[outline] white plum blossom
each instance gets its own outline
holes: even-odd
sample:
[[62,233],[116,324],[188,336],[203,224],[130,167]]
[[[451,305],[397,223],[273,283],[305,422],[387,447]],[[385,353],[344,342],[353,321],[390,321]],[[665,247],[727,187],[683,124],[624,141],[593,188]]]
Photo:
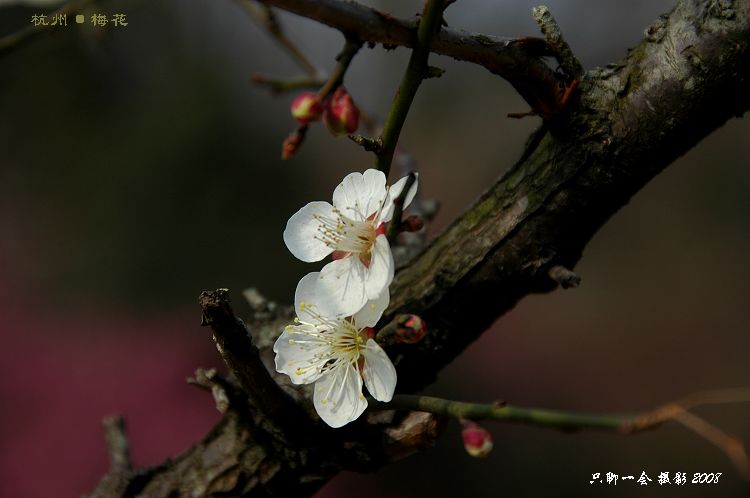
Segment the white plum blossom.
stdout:
[[318,273],[309,273],[299,282],[295,295],[295,306],[297,314],[294,324],[287,326],[274,345],[276,370],[289,376],[294,385],[315,383],[313,399],[315,408],[322,420],[332,427],[340,427],[358,418],[368,405],[362,391],[363,382],[374,399],[385,402],[392,400],[396,382],[396,371],[383,349],[367,333],[367,328],[376,324],[389,302],[388,288],[384,289],[377,299],[369,302],[357,313],[350,317],[331,316],[325,308],[319,306],[316,301]]
[[[394,201],[401,193],[407,182],[407,177],[402,178],[388,189],[384,172],[369,168],[363,173],[354,172],[346,176],[333,192],[333,205],[323,201],[311,202],[295,213],[288,221],[283,235],[285,243],[294,256],[305,262],[319,261],[334,252],[334,260],[323,267],[318,280],[319,303],[339,315],[346,316],[354,315],[369,300],[374,300],[391,284],[394,274],[394,261],[388,241],[384,233],[384,224],[392,219],[394,208]],[[404,207],[408,206],[416,194],[417,186],[416,180],[404,198]]]

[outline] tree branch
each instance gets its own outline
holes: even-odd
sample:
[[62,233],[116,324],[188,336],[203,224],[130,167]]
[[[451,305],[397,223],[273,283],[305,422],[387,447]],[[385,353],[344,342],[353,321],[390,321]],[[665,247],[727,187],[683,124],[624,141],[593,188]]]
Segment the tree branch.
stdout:
[[112,416],[104,419],[103,424],[105,432],[105,437],[110,455],[110,467],[113,472],[129,472],[132,468],[132,463],[129,450],[129,445],[126,432],[124,419],[120,416]]
[[250,0],[239,0],[240,7],[254,20],[266,29],[277,42],[306,73],[309,77],[314,77],[318,75],[319,71],[309,60],[305,54],[288,38],[272,9],[266,5],[257,5]]
[[409,60],[408,65],[393,101],[379,140],[381,145],[376,155],[376,168],[384,173],[387,179],[400,133],[407,115],[420,84],[427,74],[427,65],[433,38],[440,29],[444,4],[444,0],[428,0],[425,5],[424,12],[419,24],[416,43]]
[[317,76],[311,76],[305,75],[286,78],[277,78],[271,77],[261,74],[253,74],[251,77],[252,82],[259,85],[266,86],[275,94],[304,89],[316,89],[323,85],[326,81]]
[[244,323],[233,314],[228,299],[228,293],[224,288],[216,291],[203,291],[198,299],[203,311],[202,325],[211,326],[217,348],[233,374],[261,416],[257,419],[257,423],[273,424],[270,430],[286,439],[300,440],[304,431],[311,431],[310,419],[307,414],[275,381],[262,361],[259,350],[254,344]]
[[[534,37],[514,38],[503,38],[471,33],[444,27],[432,41],[430,50],[435,53],[478,64],[509,81],[520,95],[535,109],[545,109],[554,110],[562,107],[561,96],[558,89],[559,77],[539,58],[555,55],[544,39]],[[379,43],[388,48],[403,46],[414,48],[417,42],[417,20],[402,20],[352,1],[332,0],[259,0],[264,3],[319,22],[341,31],[345,36],[371,43]]]
[[454,401],[429,396],[409,395],[396,395],[391,402],[373,405],[372,410],[403,410],[422,411],[460,419],[504,421],[568,431],[572,430],[591,429],[616,432],[621,431],[631,417],[616,415],[590,414],[544,409],[523,407],[501,404],[485,404]]
[[741,440],[727,433],[687,410],[704,404],[741,402],[750,401],[750,388],[745,388],[710,391],[694,394],[684,400],[673,402],[644,413],[633,415],[596,414],[523,407],[505,404],[504,402],[487,404],[462,402],[426,396],[410,395],[395,395],[391,402],[375,404],[369,408],[373,410],[403,410],[422,411],[460,419],[502,421],[565,431],[594,430],[630,435],[655,428],[669,421],[678,422],[724,451],[744,478],[750,480],[750,458]]
[[[682,0],[619,65],[588,72],[581,81],[579,98],[568,111],[552,118],[518,163],[407,267],[398,273],[391,288],[391,304],[381,323],[389,323],[397,313],[413,313],[423,317],[431,329],[423,341],[414,345],[392,345],[387,348],[398,369],[400,393],[414,392],[432,382],[437,372],[523,297],[531,293],[548,292],[557,286],[548,273],[556,264],[572,270],[590,237],[650,179],[720,125],[750,109],[750,0],[736,0],[728,11],[710,0]],[[205,440],[180,458],[145,473],[137,486],[130,481],[130,494],[148,497],[189,496],[188,490],[212,489],[223,467],[228,477],[220,491],[233,496],[307,496],[339,468],[374,469],[429,443],[429,437],[415,445],[407,434],[437,433],[435,420],[407,431],[413,420],[392,412],[374,413],[326,437],[295,446],[293,453],[264,434],[241,410],[232,409]],[[413,43],[409,26],[356,4],[331,1],[270,0],[266,3],[304,12],[369,41]],[[473,51],[481,38],[467,36],[461,43],[458,33],[444,30],[431,48],[440,53],[463,54],[461,46],[484,61],[536,61],[510,42],[502,49]],[[261,359],[268,354],[285,318],[281,314],[251,323]],[[231,335],[240,338],[247,334],[228,318],[220,322],[237,331]],[[303,399],[309,392],[284,388]],[[516,71],[533,70],[516,63]],[[247,339],[226,343],[242,346]],[[516,59],[508,56],[515,49],[520,56]],[[212,455],[209,467],[203,455]]]
[[[430,326],[430,332],[423,342],[407,350],[396,345],[388,354],[405,359],[399,366],[399,389],[409,393],[431,384],[437,372],[525,295],[553,290],[556,285],[547,272],[557,264],[573,269],[588,241],[598,229],[648,181],[713,130],[750,108],[750,94],[746,91],[750,75],[750,0],[736,0],[731,18],[714,15],[710,1],[681,1],[661,25],[659,42],[651,35],[629,52],[627,59],[611,68],[588,72],[581,84],[581,94],[570,114],[549,122],[546,131],[520,161],[418,257],[397,274],[391,287],[391,303],[382,320],[386,323],[399,313],[418,313]],[[454,312],[471,308],[471,313]]]
[[557,58],[566,74],[573,78],[581,78],[584,73],[584,68],[573,52],[571,48],[565,40],[559,26],[546,5],[532,8],[532,14],[544,35],[548,43],[555,53]]

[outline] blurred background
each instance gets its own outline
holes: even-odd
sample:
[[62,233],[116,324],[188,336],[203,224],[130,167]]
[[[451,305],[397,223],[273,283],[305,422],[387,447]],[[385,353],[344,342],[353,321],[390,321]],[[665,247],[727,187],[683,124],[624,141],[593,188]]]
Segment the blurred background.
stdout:
[[[293,95],[275,96],[249,82],[252,73],[292,77],[300,72],[284,51],[231,0],[114,0],[88,5],[85,24],[57,27],[0,56],[0,478],[0,497],[76,497],[91,490],[108,467],[100,420],[116,412],[126,415],[135,464],[153,465],[180,453],[204,435],[219,418],[208,395],[184,383],[197,366],[221,366],[208,330],[201,328],[197,296],[202,289],[230,288],[240,315],[245,311],[240,291],[253,285],[274,301],[290,302],[298,278],[317,267],[298,262],[284,247],[281,234],[287,218],[307,201],[329,199],[333,188],[347,172],[368,168],[372,157],[346,139],[333,139],[321,125],[313,127],[297,157],[285,163],[279,159],[281,141],[295,126],[287,110]],[[480,401],[502,398],[519,405],[602,412],[634,412],[704,389],[750,385],[747,297],[750,290],[750,145],[748,120],[735,119],[705,140],[648,185],[595,236],[576,270],[584,279],[580,288],[525,299],[443,372],[429,394]],[[569,434],[489,422],[496,448],[487,460],[474,460],[464,452],[455,422],[436,447],[372,475],[342,474],[320,490],[318,497],[587,496],[748,496],[750,489],[720,450],[675,424],[633,437],[591,433]],[[431,63],[447,69],[445,76],[424,82],[409,115],[400,143],[418,160],[422,194],[443,204],[432,230],[443,228],[518,158],[526,137],[539,119],[509,120],[504,115],[528,109],[507,83],[479,67],[432,55]],[[549,0],[548,4],[587,69],[621,59],[654,19],[671,8],[674,1],[601,2]],[[408,50],[363,49],[353,62],[345,81],[356,102],[373,117],[384,118],[408,58]],[[451,27],[501,36],[538,35],[530,13],[537,1],[461,0],[446,12]],[[281,13],[288,34],[322,70],[330,70],[343,43],[340,33],[306,20]],[[750,404],[700,408],[697,413],[750,443]],[[0,37],[29,27],[32,15],[50,12],[50,6],[0,1]],[[656,477],[662,472],[723,472],[719,485],[657,486]],[[632,482],[589,485],[593,472],[640,476],[644,470],[654,481],[645,489]],[[421,10],[420,0],[363,2],[404,18]],[[93,27],[87,18],[94,14],[125,13],[128,26]]]

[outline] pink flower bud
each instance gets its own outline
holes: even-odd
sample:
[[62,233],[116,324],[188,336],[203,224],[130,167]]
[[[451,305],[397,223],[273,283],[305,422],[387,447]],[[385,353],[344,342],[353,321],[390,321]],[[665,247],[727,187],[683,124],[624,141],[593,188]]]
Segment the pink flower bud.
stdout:
[[335,137],[344,134],[350,134],[357,130],[359,122],[359,109],[354,103],[351,97],[343,86],[339,86],[333,94],[327,104],[323,112],[323,120],[327,128]]
[[487,457],[494,447],[492,436],[487,430],[472,421],[463,421],[462,437],[465,449],[472,457],[481,458]]
[[291,105],[291,115],[301,124],[307,124],[320,119],[323,113],[323,106],[319,95],[313,92],[303,92],[294,99]]
[[304,140],[307,130],[306,126],[302,126],[286,137],[282,145],[282,159],[287,160],[295,154]]
[[409,232],[416,232],[422,229],[424,225],[424,221],[421,216],[415,215],[410,215],[402,221],[401,227],[404,231]]
[[397,317],[395,337],[400,342],[411,344],[418,342],[423,339],[427,332],[426,326],[424,322],[419,316],[411,314],[399,315]]

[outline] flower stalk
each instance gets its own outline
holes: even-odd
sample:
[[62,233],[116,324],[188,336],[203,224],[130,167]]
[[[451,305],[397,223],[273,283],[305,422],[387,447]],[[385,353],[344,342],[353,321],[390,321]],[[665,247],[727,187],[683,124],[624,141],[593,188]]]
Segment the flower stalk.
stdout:
[[427,396],[413,395],[397,395],[388,403],[376,404],[370,409],[377,410],[401,410],[422,411],[461,419],[474,420],[494,420],[511,422],[570,431],[571,430],[589,429],[607,431],[625,431],[629,424],[634,420],[634,416],[620,415],[592,414],[524,407],[497,403],[484,404],[456,401]]

